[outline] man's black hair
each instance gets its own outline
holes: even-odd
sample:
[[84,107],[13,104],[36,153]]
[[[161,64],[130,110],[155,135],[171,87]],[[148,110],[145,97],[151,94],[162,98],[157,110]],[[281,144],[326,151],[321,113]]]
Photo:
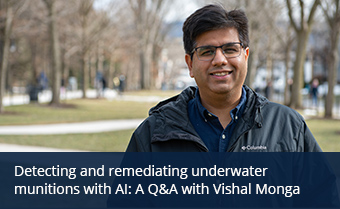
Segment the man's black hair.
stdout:
[[206,32],[218,29],[227,28],[236,28],[238,32],[240,41],[243,45],[244,49],[245,48],[249,47],[248,22],[248,20],[243,10],[235,10],[227,11],[220,5],[215,4],[211,4],[201,8],[197,10],[185,20],[182,30],[183,30],[183,36],[184,48],[186,53],[191,55],[193,50],[196,46],[196,38],[200,35]]

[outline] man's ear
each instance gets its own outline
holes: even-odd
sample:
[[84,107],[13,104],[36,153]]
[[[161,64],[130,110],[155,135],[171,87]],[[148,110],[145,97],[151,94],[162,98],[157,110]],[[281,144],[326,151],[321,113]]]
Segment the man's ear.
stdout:
[[191,55],[187,54],[185,55],[185,59],[188,69],[189,69],[189,73],[190,77],[192,77],[193,79],[194,75],[193,77],[192,66],[192,62]]
[[245,50],[245,56],[246,60],[248,60],[249,54],[249,48],[248,46]]

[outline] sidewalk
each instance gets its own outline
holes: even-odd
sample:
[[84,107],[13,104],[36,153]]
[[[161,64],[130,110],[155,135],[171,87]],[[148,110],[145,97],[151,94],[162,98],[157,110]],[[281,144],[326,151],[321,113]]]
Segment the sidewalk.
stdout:
[[102,132],[122,130],[133,129],[137,127],[141,123],[143,119],[126,119],[122,120],[108,120],[88,122],[73,123],[59,124],[33,125],[28,125],[6,126],[0,126],[0,135],[43,135],[64,134],[87,133],[98,133]]

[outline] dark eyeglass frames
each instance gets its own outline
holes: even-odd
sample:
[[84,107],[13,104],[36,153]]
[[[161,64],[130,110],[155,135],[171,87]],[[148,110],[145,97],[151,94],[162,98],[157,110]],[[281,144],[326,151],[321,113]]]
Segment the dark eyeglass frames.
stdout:
[[202,61],[209,61],[213,60],[216,54],[216,50],[219,48],[221,48],[223,53],[226,58],[232,58],[240,56],[243,46],[244,45],[240,42],[232,42],[219,46],[204,46],[196,47],[192,52],[192,54],[196,52],[198,59]]

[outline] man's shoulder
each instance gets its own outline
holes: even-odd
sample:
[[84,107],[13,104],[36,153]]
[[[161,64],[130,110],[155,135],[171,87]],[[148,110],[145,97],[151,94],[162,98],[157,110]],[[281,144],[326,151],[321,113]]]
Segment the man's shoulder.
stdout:
[[263,108],[264,115],[269,114],[267,113],[275,114],[278,118],[279,119],[289,119],[287,118],[294,119],[300,121],[304,121],[304,119],[302,115],[295,110],[285,105],[269,101]]

